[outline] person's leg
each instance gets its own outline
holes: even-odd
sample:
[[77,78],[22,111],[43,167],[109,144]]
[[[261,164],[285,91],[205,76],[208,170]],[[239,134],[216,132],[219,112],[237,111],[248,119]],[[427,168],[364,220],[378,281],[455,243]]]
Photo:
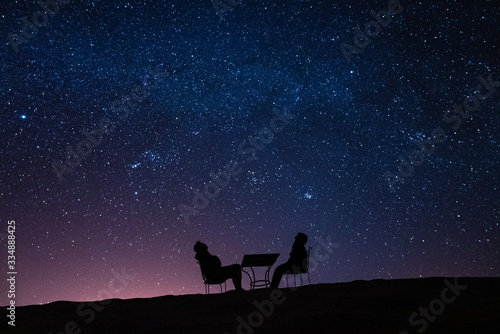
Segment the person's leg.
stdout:
[[226,266],[221,268],[221,272],[224,278],[227,279],[231,278],[235,287],[236,290],[243,290],[241,284],[242,279],[241,266],[238,264],[232,264],[234,265]]
[[232,280],[236,290],[243,290],[242,287],[241,283],[242,279],[242,275],[241,266],[238,264],[234,264],[230,266],[229,267],[233,268],[231,269],[232,273]]
[[278,288],[281,281],[282,276],[288,271],[290,270],[290,266],[288,263],[284,263],[276,268],[274,272],[273,277],[271,283],[271,288]]

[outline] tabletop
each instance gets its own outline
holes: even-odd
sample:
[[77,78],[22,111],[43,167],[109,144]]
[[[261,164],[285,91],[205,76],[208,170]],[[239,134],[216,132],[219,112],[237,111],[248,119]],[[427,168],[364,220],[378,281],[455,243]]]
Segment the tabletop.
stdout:
[[278,253],[271,253],[269,254],[248,254],[244,255],[241,265],[241,267],[250,267],[269,266],[273,265],[276,261],[280,254]]

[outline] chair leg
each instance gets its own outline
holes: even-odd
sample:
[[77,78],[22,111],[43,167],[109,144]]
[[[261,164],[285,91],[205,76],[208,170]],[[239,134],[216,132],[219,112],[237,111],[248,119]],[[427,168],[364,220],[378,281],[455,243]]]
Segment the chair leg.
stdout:
[[300,274],[301,282],[301,286],[303,286],[303,276],[304,275]]

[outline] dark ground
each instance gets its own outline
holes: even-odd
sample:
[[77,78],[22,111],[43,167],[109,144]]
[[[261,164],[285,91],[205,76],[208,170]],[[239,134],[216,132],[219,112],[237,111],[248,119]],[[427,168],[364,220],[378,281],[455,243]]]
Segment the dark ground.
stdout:
[[[424,278],[417,279],[358,281],[346,283],[311,285],[295,289],[281,289],[283,294],[274,296],[274,302],[270,302],[270,289],[207,295],[166,296],[146,299],[112,300],[107,305],[95,304],[96,311],[92,311],[91,305],[74,302],[61,301],[44,305],[16,307],[16,326],[14,330],[7,327],[5,316],[0,328],[0,333],[65,333],[69,334],[100,333],[149,333],[188,334],[207,333],[220,334],[231,333],[377,333],[384,334],[405,332],[412,333],[478,333],[500,333],[500,278]],[[427,314],[418,314],[420,307],[430,309]],[[255,304],[265,305],[260,312]],[[414,312],[413,325],[408,321]],[[218,287],[213,287],[211,291],[217,291]]]

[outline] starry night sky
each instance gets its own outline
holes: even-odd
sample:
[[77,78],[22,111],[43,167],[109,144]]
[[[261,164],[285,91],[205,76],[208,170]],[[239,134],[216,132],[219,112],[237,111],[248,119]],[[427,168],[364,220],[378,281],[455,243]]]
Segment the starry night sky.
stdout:
[[[243,1],[220,19],[211,1],[68,1],[14,51],[8,33],[22,35],[23,17],[30,19],[40,8],[35,1],[4,1],[0,4],[0,112],[0,221],[2,225],[2,278],[6,275],[7,220],[16,221],[16,263],[18,270],[16,306],[63,300],[95,300],[113,277],[112,270],[136,276],[114,298],[148,297],[161,295],[203,293],[203,285],[192,247],[197,240],[207,243],[211,253],[219,256],[224,266],[241,262],[244,254],[279,252],[278,264],[287,260],[296,233],[305,232],[313,249],[324,239],[336,245],[310,276],[313,283],[437,276],[500,276],[499,174],[500,85],[471,113],[445,112],[471,95],[483,79],[500,80],[500,18],[498,1],[400,1],[402,8],[378,33],[366,47],[345,56],[340,45],[355,47],[355,29],[375,20],[369,12],[387,9],[388,1]],[[240,173],[230,176],[225,187],[209,188],[213,198],[195,208],[192,197],[230,164]],[[436,127],[446,136],[444,142],[435,144],[431,154],[423,155],[415,142],[429,141]],[[417,162],[411,173],[403,168],[397,179],[388,179],[416,148]],[[107,122],[108,133],[92,137],[97,145],[85,147],[86,132]],[[67,147],[75,151],[80,142],[80,155],[67,160]],[[275,116],[281,131],[269,131]],[[445,122],[442,115],[463,119]],[[6,306],[6,293],[0,299]]]

